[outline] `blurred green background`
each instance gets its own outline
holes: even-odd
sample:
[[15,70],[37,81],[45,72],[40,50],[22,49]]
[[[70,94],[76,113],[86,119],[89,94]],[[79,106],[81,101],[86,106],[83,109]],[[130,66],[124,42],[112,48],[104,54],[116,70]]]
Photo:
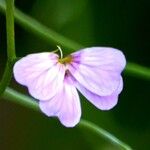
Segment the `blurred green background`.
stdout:
[[[49,27],[71,39],[85,46],[105,46],[114,47],[120,49],[125,53],[127,60],[133,62],[150,67],[150,36],[150,0],[144,0],[77,0],[16,0],[15,3],[17,8],[18,8],[27,14],[35,18],[43,24]],[[0,150],[55,150],[59,149],[66,150],[75,150],[79,149],[94,150],[119,150],[119,148],[112,145],[107,141],[98,137],[87,131],[82,131],[77,128],[69,129],[63,127],[58,121],[51,118],[48,118],[41,114],[9,102],[6,100],[0,100]],[[136,150],[149,150],[150,148],[150,81],[134,77],[127,74],[123,74],[124,78],[124,89],[120,96],[118,104],[116,107],[109,111],[101,111],[97,109],[82,97],[81,101],[82,105],[82,118],[86,119],[95,123],[112,133],[120,139],[127,143]],[[56,46],[52,43],[46,42],[32,34],[24,30],[19,25],[15,24],[16,44],[17,56],[23,56],[29,53],[54,50]],[[5,16],[0,12],[0,78],[2,74],[6,60],[6,39]],[[16,84],[13,78],[10,86],[23,92],[26,92],[26,89]],[[65,53],[69,53],[69,50],[64,49]]]

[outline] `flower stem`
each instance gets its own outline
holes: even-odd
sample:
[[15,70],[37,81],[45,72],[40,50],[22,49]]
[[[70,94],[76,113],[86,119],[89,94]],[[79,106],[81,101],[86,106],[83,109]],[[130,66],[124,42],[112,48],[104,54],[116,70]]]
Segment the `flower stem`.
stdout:
[[132,148],[125,143],[120,140],[113,135],[108,132],[100,127],[93,123],[82,119],[80,122],[79,126],[78,127],[84,130],[86,129],[93,132],[99,136],[104,138],[105,139],[106,139],[117,146],[118,146],[124,150],[132,150]]
[[0,95],[4,92],[6,88],[9,84],[11,80],[12,74],[12,64],[8,62],[7,61],[5,68],[4,75],[3,73],[2,79],[0,83]]
[[15,46],[14,31],[14,0],[6,0],[6,19],[7,35],[7,53],[8,61],[11,62],[16,58],[15,50]]
[[2,79],[0,83],[0,95],[4,92],[7,86],[8,86],[12,76],[12,69],[13,61],[15,60],[16,56],[15,52],[15,48],[14,31],[14,0],[6,0],[6,20],[7,36],[7,60],[6,65],[3,76],[2,75]]
[[38,103],[33,99],[27,96],[25,96],[25,95],[18,92],[8,87],[7,87],[5,91],[2,96],[3,98],[7,99],[7,100],[23,106],[31,109],[37,111],[39,111]]
[[[96,125],[95,124],[85,120],[81,119],[81,120],[78,126],[76,126],[80,129],[84,129],[83,128],[88,130],[88,132],[91,131],[99,136],[104,138],[113,143],[117,146],[125,150],[131,150],[131,149],[128,145],[121,141],[117,138],[108,132]],[[3,94],[2,97],[10,101],[18,104],[31,109],[35,111],[40,111],[38,105],[38,103],[33,99],[18,92],[10,88],[7,88]]]
[[150,68],[143,66],[133,63],[128,62],[127,67],[126,65],[125,73],[128,75],[132,75],[132,76],[141,78],[145,79],[150,80]]

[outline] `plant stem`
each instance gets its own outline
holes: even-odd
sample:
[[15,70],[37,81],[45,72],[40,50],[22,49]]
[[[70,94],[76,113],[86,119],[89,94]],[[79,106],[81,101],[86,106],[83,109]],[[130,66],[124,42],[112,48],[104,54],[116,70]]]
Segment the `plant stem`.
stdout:
[[4,92],[7,86],[8,86],[12,76],[12,71],[13,61],[14,61],[16,57],[15,52],[15,47],[14,30],[14,0],[6,0],[6,20],[7,36],[7,60],[6,65],[3,76],[2,75],[2,79],[0,83],[0,95]]
[[150,68],[143,66],[133,63],[130,63],[130,61],[126,67],[125,72],[127,75],[132,75],[132,76],[141,78],[145,79],[150,80]]
[[6,0],[6,19],[7,35],[7,53],[8,61],[11,62],[16,58],[15,49],[15,45],[14,30],[14,0]]
[[18,92],[8,87],[7,89],[6,87],[6,89],[2,96],[3,98],[7,99],[7,100],[12,102],[23,106],[31,109],[37,111],[39,111],[38,103],[34,100],[36,99],[29,98],[31,97],[25,96],[25,95]]
[[11,63],[7,62],[5,68],[4,75],[3,73],[2,79],[0,83],[0,95],[4,92],[6,88],[9,84],[11,80],[12,74],[12,67]]
[[88,129],[88,130],[93,132],[99,136],[104,138],[105,139],[109,140],[110,142],[115,144],[115,145],[120,147],[124,150],[132,150],[132,148],[125,143],[120,140],[113,135],[108,132],[105,130],[101,128],[95,124],[93,123],[82,119],[80,122],[78,127],[84,130],[87,129]]
[[[81,120],[78,126],[76,126],[80,129],[84,129],[82,128],[89,130],[87,131],[91,131],[97,135],[104,138],[113,143],[121,148],[123,148],[125,150],[131,150],[131,149],[128,145],[121,141],[117,138],[108,132],[96,125],[95,124],[85,120],[81,119]],[[7,88],[3,94],[2,96],[9,101],[13,102],[26,107],[31,109],[35,111],[40,111],[38,105],[38,103],[33,99],[18,92],[10,88]]]

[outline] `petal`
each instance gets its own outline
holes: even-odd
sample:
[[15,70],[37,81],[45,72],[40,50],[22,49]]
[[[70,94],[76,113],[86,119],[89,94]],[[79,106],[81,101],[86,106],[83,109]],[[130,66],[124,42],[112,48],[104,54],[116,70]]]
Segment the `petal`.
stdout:
[[42,100],[47,100],[54,96],[58,89],[60,84],[63,84],[64,75],[65,73],[65,69],[63,65],[58,63],[57,64],[58,58],[58,57],[56,54],[52,53],[41,53],[37,54],[32,54],[25,57],[19,60],[14,66],[14,76],[17,82],[28,87],[29,92],[34,98]]
[[116,72],[109,71],[105,70],[102,70],[102,69],[98,67],[94,67],[88,66],[81,64],[72,63],[71,65],[68,65],[68,69],[74,78],[87,89],[92,92],[98,95],[103,96],[111,95],[114,91],[118,88],[120,80],[120,74],[119,74]]
[[74,78],[88,90],[98,95],[103,96],[111,95],[118,87],[119,86],[120,78],[121,71],[124,69],[126,62],[125,58],[122,52],[118,50],[113,48],[97,47],[93,47],[91,48],[87,48],[71,54],[73,61],[69,66],[68,64],[68,69]]
[[107,110],[111,109],[117,104],[118,100],[118,94],[121,92],[123,83],[122,82],[122,77],[120,80],[120,85],[116,91],[112,94],[108,96],[100,96],[94,93],[93,93],[85,88],[80,84],[78,83],[76,83],[76,85],[78,89],[91,103],[99,109],[103,110]]
[[79,98],[79,96],[76,89],[73,85],[70,80],[66,78],[64,82],[64,84],[58,93],[52,98],[48,101],[42,102],[44,101],[40,101],[39,105],[41,110],[48,116],[57,116],[62,124],[67,127],[72,127],[76,125],[79,121],[81,116],[81,108]]
[[26,85],[28,81],[29,76],[30,78],[29,74],[32,72],[39,74],[44,71],[50,68],[55,64],[56,64],[57,60],[57,55],[53,53],[40,53],[36,54],[32,54],[28,55],[25,57],[24,57],[15,63],[14,68],[14,74],[16,81],[23,85]]
[[126,60],[124,54],[119,50],[112,48],[106,47],[93,47],[89,48],[83,49],[72,54],[73,59],[74,57],[74,62],[79,63],[93,67],[98,67],[103,70],[116,71],[121,72],[124,68],[126,64]]

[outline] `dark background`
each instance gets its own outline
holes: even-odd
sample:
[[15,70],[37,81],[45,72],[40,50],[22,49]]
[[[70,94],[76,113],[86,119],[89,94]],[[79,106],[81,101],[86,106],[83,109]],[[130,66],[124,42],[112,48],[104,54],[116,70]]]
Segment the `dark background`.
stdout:
[[[114,47],[122,50],[126,56],[127,61],[134,62],[145,66],[150,67],[150,15],[150,0],[144,0],[81,0],[15,0],[16,7],[61,34],[86,46],[105,46]],[[5,150],[32,150],[63,149],[67,150],[74,149],[92,149],[117,150],[117,147],[112,147],[110,143],[91,134],[86,131],[84,132],[77,128],[69,129],[62,127],[60,123],[56,120],[48,118],[41,114],[9,102],[6,100],[0,100],[0,149]],[[127,74],[123,74],[124,78],[124,89],[120,96],[118,105],[113,109],[109,111],[99,111],[82,97],[82,118],[89,120],[102,127],[130,145],[137,150],[150,150],[150,81],[134,77]],[[38,37],[24,30],[17,24],[15,26],[17,56],[24,56],[29,53],[54,50],[52,43],[45,42]],[[1,12],[0,15],[0,78],[4,69],[6,58],[6,40],[5,17]],[[24,90],[21,86],[17,85],[13,79],[11,85],[11,87]],[[70,52],[63,50],[67,53]]]

